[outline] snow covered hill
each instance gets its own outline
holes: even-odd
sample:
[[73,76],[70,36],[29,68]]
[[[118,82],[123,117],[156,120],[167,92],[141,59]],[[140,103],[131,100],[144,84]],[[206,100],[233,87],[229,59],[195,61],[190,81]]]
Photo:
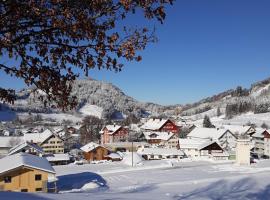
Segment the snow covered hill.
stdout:
[[152,103],[146,103],[140,102],[131,97],[127,96],[126,94],[113,84],[86,78],[85,80],[77,80],[74,84],[72,94],[78,98],[78,105],[76,111],[64,113],[54,108],[45,108],[37,96],[44,95],[41,91],[37,94],[33,93],[33,88],[25,89],[17,93],[18,98],[13,105],[10,105],[11,111],[5,107],[5,109],[1,109],[1,103],[0,106],[0,111],[8,113],[8,117],[4,117],[0,120],[11,120],[15,118],[17,113],[18,116],[25,116],[27,113],[38,114],[45,118],[61,119],[65,119],[65,115],[69,119],[74,120],[69,116],[72,115],[81,118],[87,115],[92,115],[101,118],[118,118],[124,118],[132,113],[138,117],[144,117],[150,115],[157,115],[174,108],[167,107]]
[[270,120],[268,120],[270,117],[270,78],[251,85],[250,89],[246,89],[238,86],[235,90],[229,90],[219,94],[203,99],[197,103],[191,104],[184,106],[181,114],[184,118],[193,120],[194,121],[202,121],[203,117],[207,115],[212,118],[212,121],[220,120],[220,123],[245,124],[249,122],[254,123],[259,126],[264,122],[270,125]]

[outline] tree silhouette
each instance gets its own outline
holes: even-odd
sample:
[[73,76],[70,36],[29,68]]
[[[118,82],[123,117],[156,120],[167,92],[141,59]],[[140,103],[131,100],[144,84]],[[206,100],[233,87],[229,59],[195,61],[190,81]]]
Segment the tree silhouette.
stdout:
[[[89,69],[93,68],[113,70],[117,72],[122,70],[124,60],[130,61],[134,60],[139,61],[143,58],[137,54],[137,51],[143,50],[149,42],[155,42],[156,38],[153,32],[144,27],[136,28],[130,28],[126,26],[124,19],[135,13],[143,14],[146,19],[156,19],[162,23],[165,18],[165,5],[173,3],[173,0],[101,0],[38,0],[34,1],[26,0],[8,0],[0,2],[0,70],[4,71],[7,75],[14,76],[22,80],[29,86],[33,85],[38,90],[45,92],[46,96],[39,96],[46,106],[53,102],[60,108],[65,109],[70,109],[76,106],[76,97],[71,96],[72,84],[78,76],[78,74],[75,68],[80,68],[87,76]],[[16,98],[14,90],[10,89],[0,88],[0,100],[10,103],[13,103]]]

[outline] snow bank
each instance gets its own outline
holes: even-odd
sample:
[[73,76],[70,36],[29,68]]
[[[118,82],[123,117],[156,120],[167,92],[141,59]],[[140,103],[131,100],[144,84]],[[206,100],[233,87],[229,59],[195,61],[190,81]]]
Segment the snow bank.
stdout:
[[[126,154],[125,152],[122,162],[123,163],[127,165],[132,166],[132,160],[133,162],[133,166],[139,165],[143,163],[142,162],[144,159],[136,152],[127,152]],[[133,155],[133,160],[132,157],[132,153]]]

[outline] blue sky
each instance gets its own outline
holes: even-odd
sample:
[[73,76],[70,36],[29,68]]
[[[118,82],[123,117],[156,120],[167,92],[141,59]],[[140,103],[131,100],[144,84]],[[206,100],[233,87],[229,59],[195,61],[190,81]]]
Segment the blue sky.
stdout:
[[[270,0],[264,0],[256,1],[252,0],[177,0],[173,7],[167,8],[167,17],[164,25],[160,25],[156,22],[149,25],[156,26],[159,42],[154,44],[150,44],[146,50],[140,53],[143,57],[142,62],[136,62],[126,63],[122,72],[118,73],[103,70],[103,71],[96,70],[90,71],[89,75],[96,79],[111,82],[119,87],[128,95],[142,101],[149,101],[166,105],[180,103],[190,103],[215,94],[239,86],[248,87],[254,82],[270,77]],[[0,86],[9,87],[22,88],[23,86],[21,82],[6,77],[0,73]],[[140,24],[142,23],[137,17],[130,20],[134,24]]]

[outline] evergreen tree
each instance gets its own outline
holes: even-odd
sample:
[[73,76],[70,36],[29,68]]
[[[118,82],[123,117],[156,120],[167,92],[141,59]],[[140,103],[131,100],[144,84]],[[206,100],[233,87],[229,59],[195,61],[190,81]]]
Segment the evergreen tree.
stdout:
[[261,126],[261,128],[266,129],[268,129],[269,128],[267,124],[264,122]]
[[218,106],[217,111],[217,115],[218,117],[221,116],[220,106],[219,108]]
[[208,115],[205,115],[203,122],[203,127],[208,128],[213,128],[213,124],[212,124],[210,119]]

